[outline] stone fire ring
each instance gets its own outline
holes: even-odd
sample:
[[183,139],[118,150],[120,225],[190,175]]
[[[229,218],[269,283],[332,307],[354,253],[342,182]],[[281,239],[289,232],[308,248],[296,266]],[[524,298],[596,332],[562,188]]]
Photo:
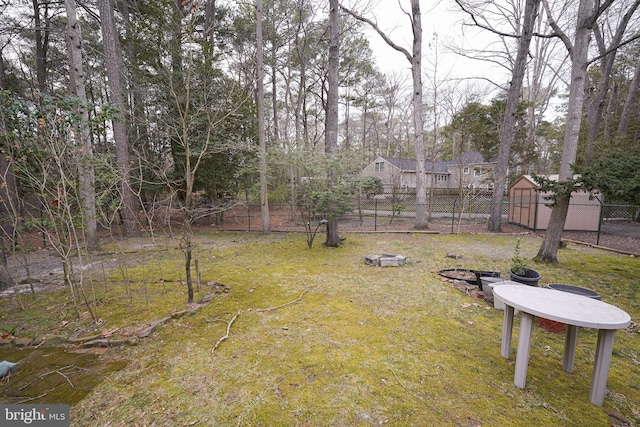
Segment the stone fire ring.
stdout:
[[400,266],[404,265],[406,261],[406,257],[401,255],[391,254],[383,254],[381,255],[368,255],[364,257],[366,265],[375,266],[387,267],[392,266]]

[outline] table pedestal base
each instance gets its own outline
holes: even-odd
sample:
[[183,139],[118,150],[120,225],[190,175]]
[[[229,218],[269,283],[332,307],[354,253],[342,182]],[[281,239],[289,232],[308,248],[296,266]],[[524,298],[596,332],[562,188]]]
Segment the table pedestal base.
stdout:
[[594,367],[591,384],[589,400],[593,403],[600,406],[603,404],[609,370],[612,354],[615,330],[606,330],[600,329],[598,335],[598,339]]
[[[594,367],[591,384],[589,399],[591,403],[601,406],[603,404],[612,353],[614,337],[616,330],[608,330],[600,329],[598,335],[598,339]],[[520,333],[516,358],[514,381],[514,385],[520,388],[525,388],[530,349],[530,345],[534,321],[534,315],[523,312],[520,323]],[[578,326],[572,325],[567,325],[564,350],[563,370],[572,374],[574,368]],[[510,356],[514,311],[513,307],[506,305],[504,313],[504,323],[502,335],[501,354],[507,360]]]

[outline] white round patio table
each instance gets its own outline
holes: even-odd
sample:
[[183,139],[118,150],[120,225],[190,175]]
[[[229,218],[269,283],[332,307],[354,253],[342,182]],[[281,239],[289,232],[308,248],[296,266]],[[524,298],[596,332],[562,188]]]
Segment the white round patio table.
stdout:
[[534,315],[567,324],[565,339],[563,369],[567,372],[573,372],[578,327],[598,328],[598,337],[589,401],[599,406],[603,403],[613,347],[614,336],[617,329],[624,329],[630,325],[631,319],[628,313],[608,303],[580,295],[546,288],[510,284],[506,283],[493,288],[494,297],[505,303],[501,356],[509,358],[513,325],[514,309],[521,310],[520,334],[516,358],[514,384],[521,389],[525,387]]

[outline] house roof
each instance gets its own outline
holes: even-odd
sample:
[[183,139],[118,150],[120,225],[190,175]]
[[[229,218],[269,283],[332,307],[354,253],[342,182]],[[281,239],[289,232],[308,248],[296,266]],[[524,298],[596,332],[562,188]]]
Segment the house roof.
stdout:
[[[430,160],[425,161],[425,171],[429,173],[434,173],[449,174],[448,167],[455,165],[467,165],[487,163],[481,153],[477,151],[471,151],[467,152],[464,152],[448,161],[432,163]],[[382,159],[396,167],[402,171],[416,171],[416,161],[413,159],[404,159],[389,157],[379,157]]]
[[465,165],[485,163],[488,163],[480,152],[476,151],[468,151],[460,154],[461,155],[456,156],[450,161],[445,162],[449,165],[456,165],[460,164]]
[[[402,171],[416,171],[416,160],[412,159],[403,159],[387,157],[381,157],[382,159],[396,167]],[[448,174],[447,162],[436,162],[433,165],[431,161],[425,161],[425,171],[431,173],[436,172],[434,173]]]

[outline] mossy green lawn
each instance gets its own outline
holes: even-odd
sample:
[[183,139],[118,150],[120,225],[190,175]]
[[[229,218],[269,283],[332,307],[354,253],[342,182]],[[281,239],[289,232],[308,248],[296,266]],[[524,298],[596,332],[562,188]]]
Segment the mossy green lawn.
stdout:
[[[203,281],[216,281],[231,287],[228,293],[217,294],[206,307],[168,323],[139,345],[113,350],[105,354],[129,359],[128,365],[105,381],[71,410],[72,425],[236,426],[458,425],[515,426],[599,426],[617,424],[621,418],[632,424],[640,424],[640,344],[637,329],[617,332],[604,406],[599,407],[588,402],[597,331],[580,328],[574,373],[562,371],[563,336],[535,328],[525,390],[513,386],[515,345],[509,361],[499,356],[503,313],[451,286],[436,273],[441,269],[457,267],[508,272],[516,237],[498,235],[347,234],[343,247],[335,250],[318,244],[309,250],[303,234],[256,235],[215,233],[197,235],[196,256]],[[91,287],[100,301],[98,312],[106,329],[150,321],[186,308],[183,262],[177,247],[136,256],[142,261],[126,269],[129,290],[124,289],[122,271],[114,271],[107,281]],[[636,322],[640,313],[637,296],[640,274],[640,260],[571,244],[560,252],[560,266],[531,264],[542,275],[542,283],[570,283],[594,289],[608,302],[627,310]],[[365,254],[400,253],[408,258],[404,267],[382,268],[364,265]],[[541,242],[537,237],[522,238],[521,254],[532,259]],[[64,303],[60,295],[48,295],[38,304],[51,305]],[[68,309],[60,311],[55,323],[70,315]],[[229,337],[212,350],[229,327]],[[446,258],[447,253],[461,254],[461,259]],[[39,321],[31,320],[35,332]],[[197,298],[208,289],[203,285]]]

